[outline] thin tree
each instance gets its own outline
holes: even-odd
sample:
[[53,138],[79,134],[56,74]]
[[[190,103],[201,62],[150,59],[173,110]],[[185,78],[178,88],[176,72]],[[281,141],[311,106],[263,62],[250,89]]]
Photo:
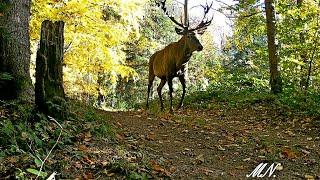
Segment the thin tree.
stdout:
[[267,25],[267,31],[268,47],[270,75],[270,80],[271,92],[275,94],[282,92],[282,81],[279,66],[279,58],[277,53],[276,38],[275,39],[276,33],[276,29],[275,12],[274,5],[273,7],[274,1],[272,0],[265,0],[266,15]]
[[[305,89],[307,86],[307,63],[308,65],[307,55],[305,51],[306,50],[303,50],[300,55],[301,60],[303,61],[303,65],[301,67],[301,76],[300,85],[301,89]],[[302,45],[305,44],[306,40],[305,39],[305,32],[302,30],[299,35],[300,40],[300,44]],[[297,4],[298,8],[301,8],[303,4],[303,0],[297,0]]]

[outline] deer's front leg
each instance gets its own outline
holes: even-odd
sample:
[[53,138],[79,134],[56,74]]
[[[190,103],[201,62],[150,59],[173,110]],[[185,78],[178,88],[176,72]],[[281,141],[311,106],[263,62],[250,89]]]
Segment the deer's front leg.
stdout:
[[186,84],[185,77],[183,76],[179,76],[179,79],[182,85],[182,90],[183,90],[181,99],[179,105],[177,109],[180,109],[182,107],[184,98],[185,97],[186,89]]

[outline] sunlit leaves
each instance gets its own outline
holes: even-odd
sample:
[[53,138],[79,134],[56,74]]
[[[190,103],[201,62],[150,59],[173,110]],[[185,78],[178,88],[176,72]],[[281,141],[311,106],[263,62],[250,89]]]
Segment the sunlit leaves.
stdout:
[[[74,95],[81,92],[96,95],[97,89],[101,87],[97,84],[98,74],[107,74],[108,78],[104,77],[103,81],[108,82],[115,83],[119,74],[123,77],[132,77],[137,75],[133,69],[124,66],[126,56],[123,51],[125,42],[127,42],[140,37],[138,20],[142,18],[143,12],[143,5],[144,1],[135,0],[131,1],[123,0],[119,1],[111,0],[110,1],[96,0],[41,0],[37,1],[33,1],[30,33],[32,41],[32,45],[36,46],[39,39],[42,20],[48,19],[53,21],[62,20],[66,23],[65,30],[65,53],[64,60],[66,66],[64,76],[67,93]],[[103,14],[111,12],[111,14]]]
[[[313,0],[303,0],[301,4],[298,4],[297,1],[287,0],[283,0],[279,1],[275,1],[276,21],[276,39],[278,51],[280,59],[281,71],[285,81],[293,81],[298,85],[302,76],[306,76],[306,70],[311,61],[314,67],[317,67],[319,55],[318,48],[320,44],[319,37],[319,20],[320,6],[318,2]],[[246,59],[251,59],[255,65],[259,65],[260,71],[267,67],[267,60],[266,25],[263,5],[253,1],[240,1],[238,5],[237,17],[234,26],[234,32],[231,45],[233,44],[238,52],[249,52],[249,56],[243,57]],[[312,68],[312,74],[319,74],[317,68]],[[261,13],[253,13],[255,12],[259,12],[260,9]],[[232,46],[228,46],[229,50]]]
[[317,2],[312,0],[304,0],[300,5],[295,1],[286,0],[280,1],[277,5],[277,11],[279,12],[278,33],[279,33],[280,53],[281,59],[283,59],[283,68],[285,73],[292,78],[298,79],[306,74],[301,70],[306,68],[311,60],[315,63],[318,58],[318,53],[314,48],[320,43],[318,38],[319,20],[318,15],[319,17],[320,10],[319,6]]

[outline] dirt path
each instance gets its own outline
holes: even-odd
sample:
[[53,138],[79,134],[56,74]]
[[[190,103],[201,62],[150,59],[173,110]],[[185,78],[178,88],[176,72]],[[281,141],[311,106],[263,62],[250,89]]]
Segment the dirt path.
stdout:
[[268,163],[268,167],[273,163],[281,163],[281,166],[274,173],[278,179],[299,179],[307,177],[319,178],[320,174],[320,146],[319,131],[312,129],[310,123],[313,118],[308,118],[301,115],[295,115],[287,111],[270,108],[258,104],[249,108],[204,110],[185,109],[172,115],[165,113],[154,115],[144,111],[126,112],[111,113],[111,122],[117,129],[117,139],[129,149],[146,153],[150,158],[149,160],[153,170],[152,175],[157,178],[164,177],[175,179],[245,179],[246,175],[251,173],[258,164],[263,163]]

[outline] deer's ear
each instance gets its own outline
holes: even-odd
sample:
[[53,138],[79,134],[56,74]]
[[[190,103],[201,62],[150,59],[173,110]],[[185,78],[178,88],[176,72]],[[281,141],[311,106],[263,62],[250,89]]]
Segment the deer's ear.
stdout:
[[184,34],[184,30],[176,27],[175,30],[178,35],[183,35]]
[[205,30],[208,28],[201,28],[203,29],[199,29],[195,32],[197,32],[197,34],[201,35],[205,33]]

